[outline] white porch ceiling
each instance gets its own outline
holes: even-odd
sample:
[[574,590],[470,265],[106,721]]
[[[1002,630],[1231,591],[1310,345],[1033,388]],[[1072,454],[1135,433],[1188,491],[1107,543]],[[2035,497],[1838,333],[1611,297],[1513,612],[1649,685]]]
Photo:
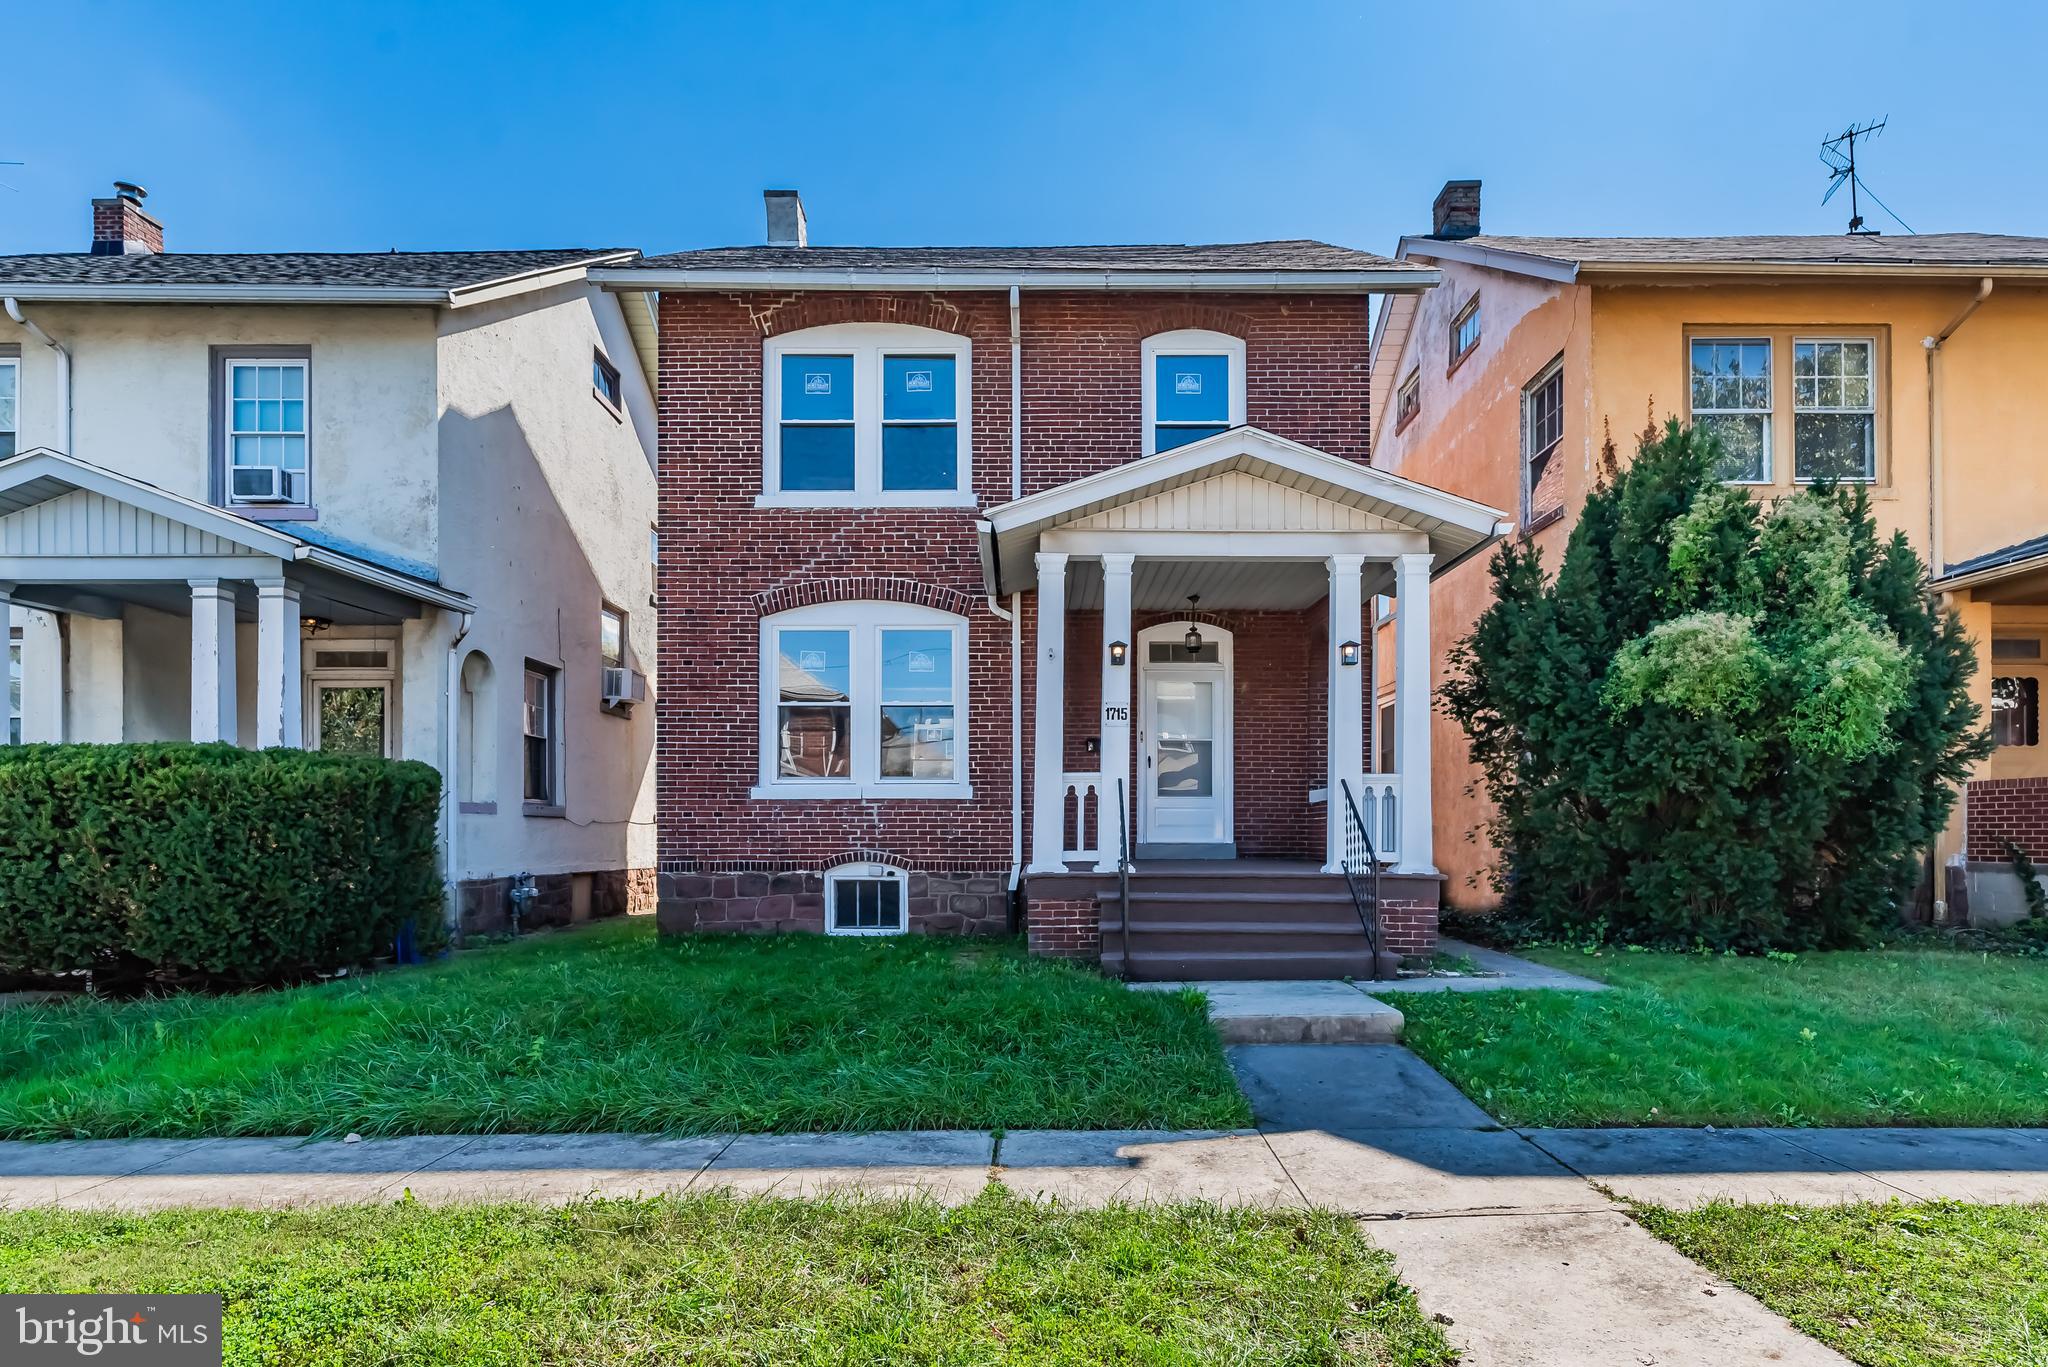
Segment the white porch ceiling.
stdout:
[[[1298,611],[1320,602],[1329,591],[1326,567],[1314,562],[1140,560],[1133,567],[1133,609],[1139,613],[1184,611],[1190,594],[1201,594],[1201,610]],[[1069,563],[1067,584],[1068,604],[1074,610],[1100,610],[1104,604],[1100,561],[1077,559]]]

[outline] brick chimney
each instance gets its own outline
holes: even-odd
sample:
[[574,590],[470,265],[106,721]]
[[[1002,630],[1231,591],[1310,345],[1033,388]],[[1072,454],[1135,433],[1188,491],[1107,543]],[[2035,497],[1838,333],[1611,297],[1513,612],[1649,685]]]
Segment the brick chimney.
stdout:
[[1442,239],[1468,238],[1480,234],[1480,204],[1481,180],[1472,179],[1447,181],[1435,199],[1432,212],[1432,236]]
[[138,185],[116,180],[114,197],[92,199],[93,236],[91,250],[94,255],[143,254],[162,254],[164,250],[163,226],[141,208],[148,192]]
[[767,246],[807,248],[807,225],[805,213],[799,192],[792,190],[769,190],[764,192],[767,227]]

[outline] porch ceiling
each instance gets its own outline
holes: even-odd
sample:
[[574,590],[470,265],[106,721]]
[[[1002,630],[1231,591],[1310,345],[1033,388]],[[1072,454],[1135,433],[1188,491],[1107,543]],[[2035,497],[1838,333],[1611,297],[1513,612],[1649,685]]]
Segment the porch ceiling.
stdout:
[[[1328,572],[1317,562],[1139,560],[1133,567],[1132,602],[1137,613],[1185,611],[1190,594],[1199,594],[1203,610],[1270,611],[1300,611],[1320,602],[1328,593]],[[1103,605],[1103,578],[1099,562],[1078,560],[1069,565],[1067,587],[1069,608],[1079,610],[1100,610]]]

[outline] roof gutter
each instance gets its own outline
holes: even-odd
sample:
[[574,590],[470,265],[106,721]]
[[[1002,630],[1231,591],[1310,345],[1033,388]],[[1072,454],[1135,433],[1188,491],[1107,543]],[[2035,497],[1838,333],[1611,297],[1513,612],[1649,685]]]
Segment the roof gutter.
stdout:
[[12,321],[26,330],[30,336],[53,351],[57,359],[57,407],[59,415],[60,451],[68,456],[71,452],[73,435],[72,360],[70,352],[37,324],[24,316],[14,295],[4,298],[4,311]]
[[1929,587],[1941,591],[1956,591],[2048,569],[2048,550],[2024,557],[1967,571],[1953,573],[1931,579]]
[[465,595],[431,585],[409,576],[386,570],[367,561],[308,543],[300,543],[291,550],[290,559],[333,571],[347,577],[435,607],[466,614],[474,611],[474,603]]
[[606,289],[677,292],[692,290],[852,290],[915,291],[1041,289],[1075,290],[1270,293],[1389,293],[1425,290],[1439,282],[1440,272],[1430,267],[1340,271],[1067,271],[935,270],[643,268],[590,270],[588,279]]
[[1991,276],[1981,278],[1976,293],[1939,334],[1922,339],[1926,357],[1929,471],[1929,565],[1939,567],[1943,562],[1944,543],[1943,460],[1944,452],[1938,358],[1943,346],[1992,294],[1996,283]]

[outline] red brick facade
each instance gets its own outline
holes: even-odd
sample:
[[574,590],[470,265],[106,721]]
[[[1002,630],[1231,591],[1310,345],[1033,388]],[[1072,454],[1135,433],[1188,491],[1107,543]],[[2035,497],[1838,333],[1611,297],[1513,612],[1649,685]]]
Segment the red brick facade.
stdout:
[[[763,339],[830,322],[906,323],[964,335],[972,341],[972,479],[981,508],[1011,499],[1009,296],[991,293],[673,293],[661,297],[659,810],[663,908],[678,925],[816,925],[814,874],[848,859],[891,862],[953,890],[1009,874],[1031,838],[1012,821],[1012,627],[987,604],[974,509],[756,508],[763,481]],[[1362,295],[1224,296],[1024,292],[1021,309],[1023,493],[1030,494],[1137,459],[1142,453],[1142,339],[1162,331],[1201,327],[1243,338],[1248,422],[1360,463],[1367,452],[1368,303]],[[969,622],[965,752],[972,797],[963,799],[757,800],[761,618],[794,606],[865,599],[912,602],[958,614]],[[1240,852],[1308,857],[1321,853],[1322,814],[1306,802],[1323,769],[1323,607],[1296,613],[1223,613],[1208,618],[1237,632],[1236,819]],[[1069,623],[1068,758],[1077,770],[1097,764],[1085,751],[1099,690],[1100,614],[1074,613]],[[932,898],[910,908],[914,930],[987,926],[988,907]],[[1019,622],[1023,752],[1031,753],[1033,600],[1026,594]],[[738,888],[740,874],[765,875],[763,890]],[[764,890],[785,873],[786,891]]]
[[1966,788],[1966,849],[1970,860],[2003,863],[2008,860],[2007,842],[2017,843],[2031,860],[2048,865],[2048,778],[2024,778],[2016,779],[1972,780]]

